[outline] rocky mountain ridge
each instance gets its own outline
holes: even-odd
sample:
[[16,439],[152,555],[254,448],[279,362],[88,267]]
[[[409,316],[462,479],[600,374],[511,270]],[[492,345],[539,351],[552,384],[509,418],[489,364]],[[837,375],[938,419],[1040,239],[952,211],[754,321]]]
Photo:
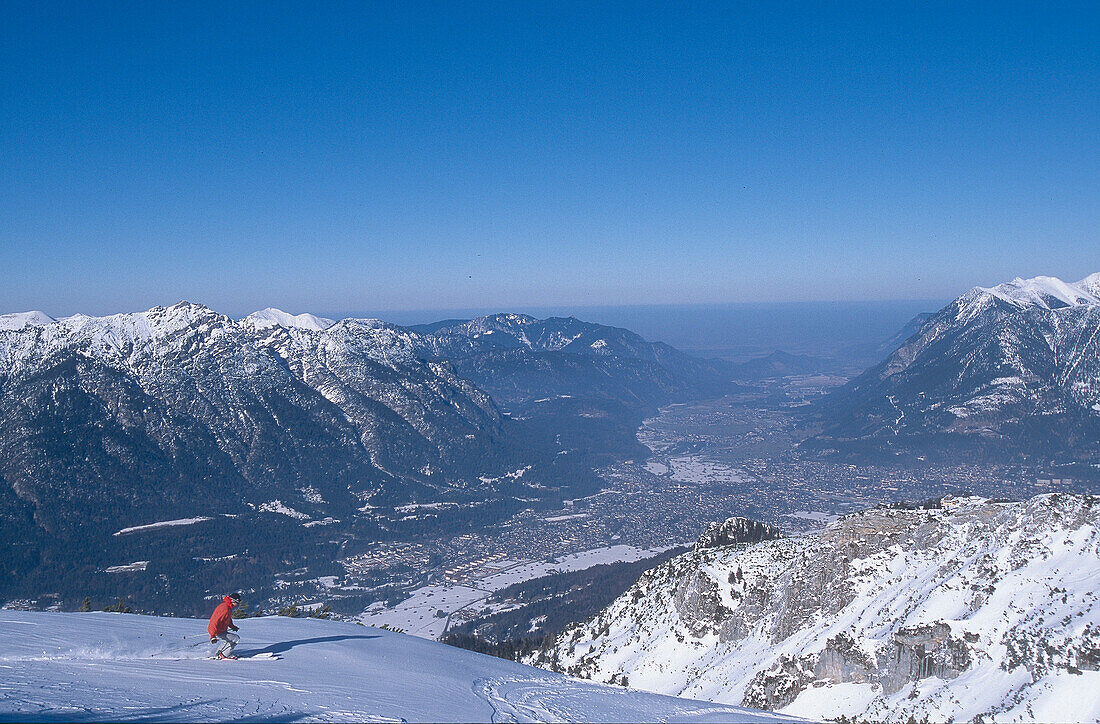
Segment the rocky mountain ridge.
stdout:
[[578,676],[678,695],[761,706],[815,719],[847,716],[879,721],[928,716],[934,720],[1091,721],[1100,708],[1100,499],[1051,493],[1022,503],[1004,503],[974,498],[948,498],[932,509],[879,508],[841,518],[817,535],[695,550],[643,575],[636,585],[597,617],[563,632],[553,645],[531,658],[534,663]]
[[[255,497],[288,496],[308,506],[299,489],[313,486],[327,502],[342,509],[377,494],[396,494],[397,481],[423,485],[451,461],[486,446],[499,427],[500,414],[487,394],[454,374],[444,363],[421,361],[400,327],[349,319],[321,330],[266,324],[253,316],[237,322],[200,305],[184,303],[140,313],[97,318],[82,315],[0,332],[0,384],[4,421],[0,425],[0,474],[20,501],[34,505],[36,523],[56,532],[90,523],[82,511],[69,520],[48,510],[63,495],[98,496],[131,484],[138,498],[179,502],[190,496],[201,502],[207,486],[222,486],[237,503]],[[138,504],[139,515],[155,515]]]
[[[573,319],[543,321],[509,314],[421,331],[368,319],[334,320],[268,308],[237,321],[199,304],[184,302],[137,313],[96,317],[77,315],[55,320],[40,312],[0,316],[0,520],[3,524],[0,594],[37,576],[23,595],[37,595],[44,584],[66,595],[125,583],[103,572],[136,561],[159,568],[195,568],[225,559],[225,576],[242,576],[222,541],[245,540],[258,586],[264,569],[310,568],[303,555],[332,568],[332,548],[421,533],[415,522],[383,521],[372,510],[445,500],[456,511],[445,524],[453,529],[488,524],[524,506],[559,506],[565,490],[584,496],[598,483],[595,467],[639,446],[632,433],[645,412],[697,388],[683,366],[697,363],[627,332]],[[173,559],[158,561],[152,536],[112,534],[167,521],[202,519],[202,525],[175,529],[170,535],[183,539]],[[174,596],[150,574],[143,579],[145,595]],[[74,566],[84,579],[72,584]]]
[[652,343],[626,329],[590,323],[571,317],[553,317],[543,320],[520,314],[501,314],[465,321],[456,320],[410,328],[418,335],[413,344],[424,359],[447,359],[458,373],[489,392],[499,404],[511,407],[527,405],[546,396],[587,398],[618,402],[633,407],[648,407],[670,396],[703,396],[731,391],[732,366],[720,361],[696,359],[660,342]]
[[767,540],[775,540],[783,537],[782,532],[776,527],[736,515],[722,522],[717,522],[709,524],[695,544],[695,550],[702,550],[710,548],[718,548],[743,543],[754,543]]
[[835,450],[870,449],[898,453],[954,455],[963,450],[1013,456],[1021,454],[1059,462],[1089,462],[1100,458],[1100,273],[1072,284],[1050,277],[1016,280],[990,288],[975,287],[926,320],[917,332],[883,361],[827,397],[816,409],[824,431],[808,446]]

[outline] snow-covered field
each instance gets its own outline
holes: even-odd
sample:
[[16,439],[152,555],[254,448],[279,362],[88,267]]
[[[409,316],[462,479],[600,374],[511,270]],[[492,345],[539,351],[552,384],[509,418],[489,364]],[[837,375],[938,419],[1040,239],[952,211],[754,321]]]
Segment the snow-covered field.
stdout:
[[278,657],[228,662],[210,660],[204,621],[102,613],[79,614],[0,611],[0,721],[19,721],[463,721],[791,721],[779,715],[589,683],[413,637],[347,623],[274,617],[242,620],[240,654],[263,653]]
[[[359,616],[359,620],[368,625],[397,627],[413,635],[436,639],[443,635],[448,617],[436,615],[440,611],[449,614],[477,604],[496,592],[514,584],[556,572],[579,571],[598,565],[619,562],[633,562],[658,555],[669,548],[644,549],[626,545],[616,545],[566,555],[551,561],[502,561],[499,565],[504,569],[472,581],[467,585],[432,585],[415,589],[409,598],[391,607],[376,604]],[[491,605],[484,604],[485,614],[497,609]]]
[[[669,457],[653,457],[647,460],[644,467],[649,472],[655,475],[669,478],[678,482],[694,484],[724,484],[746,482],[753,478],[743,469],[700,455],[678,455]],[[637,437],[655,453],[659,452],[656,443],[639,432]]]
[[668,465],[655,459],[651,459],[645,463],[645,469],[655,475],[661,476],[669,474],[670,471]]
[[447,616],[436,616],[438,610],[448,614],[466,607],[488,596],[489,592],[466,586],[431,585],[414,590],[411,596],[393,607],[387,608],[380,602],[371,606],[359,618],[364,624],[375,626],[389,625],[416,636],[437,639],[444,632]]
[[672,457],[666,461],[671,470],[670,476],[674,481],[698,484],[722,484],[748,481],[752,478],[742,470],[738,468],[700,456],[687,456]]

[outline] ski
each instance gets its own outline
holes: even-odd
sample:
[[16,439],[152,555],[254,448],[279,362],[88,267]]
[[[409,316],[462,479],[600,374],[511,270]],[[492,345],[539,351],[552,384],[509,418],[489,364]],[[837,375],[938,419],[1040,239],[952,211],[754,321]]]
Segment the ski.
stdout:
[[212,656],[207,658],[210,660],[227,661],[248,660],[271,661],[279,660],[282,658],[272,653],[260,653],[257,654],[227,657],[221,656]]

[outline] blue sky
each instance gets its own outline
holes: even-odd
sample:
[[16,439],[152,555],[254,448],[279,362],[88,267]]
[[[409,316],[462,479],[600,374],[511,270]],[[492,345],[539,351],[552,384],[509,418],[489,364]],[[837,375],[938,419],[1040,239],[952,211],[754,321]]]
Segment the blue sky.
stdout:
[[295,312],[835,300],[944,299],[973,286],[1043,273],[1075,280],[1100,269],[1100,47],[1097,3],[454,3],[7,3],[0,43],[0,311],[114,312],[191,299],[235,315],[272,304]]

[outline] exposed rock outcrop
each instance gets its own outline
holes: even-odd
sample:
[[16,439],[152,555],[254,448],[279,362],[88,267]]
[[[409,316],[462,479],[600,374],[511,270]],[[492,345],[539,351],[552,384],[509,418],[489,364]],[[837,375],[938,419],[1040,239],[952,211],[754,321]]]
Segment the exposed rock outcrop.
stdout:
[[[819,534],[720,547],[700,547],[647,573],[634,587],[593,620],[566,630],[556,644],[530,658],[532,664],[552,662],[574,675],[605,681],[627,677],[634,687],[778,710],[813,718],[847,716],[870,720],[919,718],[969,720],[977,717],[1032,720],[1062,716],[1058,694],[1066,676],[1085,676],[1076,691],[1094,690],[1085,706],[1100,707],[1100,507],[1094,497],[1050,493],[1019,504],[973,498],[945,498],[939,506],[914,509],[880,508],[841,518]],[[973,690],[973,681],[981,681],[980,697]]]
[[753,543],[781,538],[782,534],[778,528],[756,521],[741,517],[732,517],[720,523],[710,523],[695,544],[695,550],[699,550],[722,547],[736,544]]

